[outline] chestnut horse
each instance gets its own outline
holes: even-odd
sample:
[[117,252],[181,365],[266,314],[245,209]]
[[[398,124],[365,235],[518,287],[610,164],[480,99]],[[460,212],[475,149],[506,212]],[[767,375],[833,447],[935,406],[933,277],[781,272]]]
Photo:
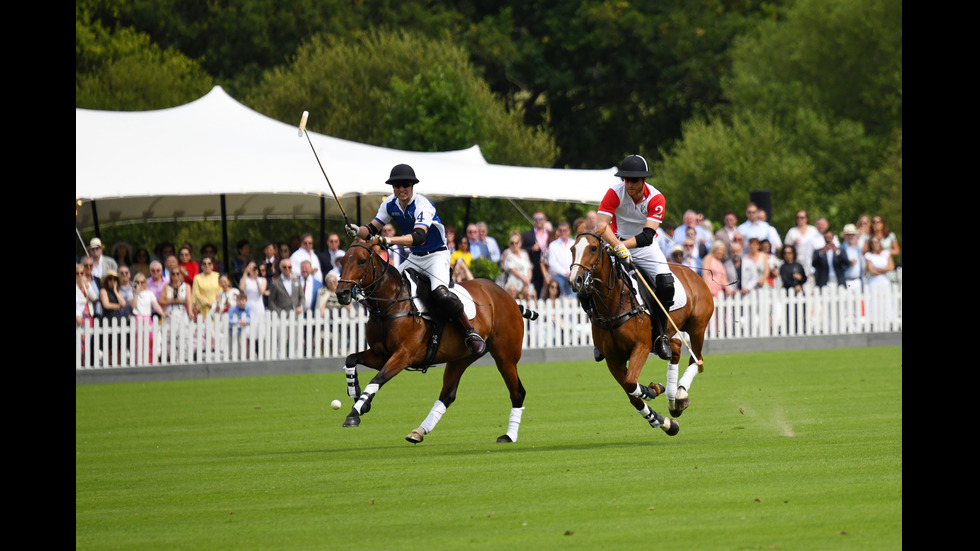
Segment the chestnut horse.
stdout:
[[[461,375],[479,356],[473,355],[465,344],[465,333],[455,320],[446,320],[441,335],[433,333],[435,324],[420,313],[410,292],[410,286],[401,273],[376,252],[377,240],[352,244],[341,261],[342,271],[336,293],[340,303],[349,304],[353,298],[359,299],[370,311],[365,333],[369,348],[346,357],[348,395],[356,401],[342,426],[359,427],[361,416],[369,411],[372,399],[381,387],[404,369],[424,370],[433,364],[446,363],[439,397],[421,425],[406,436],[407,441],[417,444],[432,430],[455,399]],[[470,322],[484,340],[508,389],[511,405],[507,432],[497,438],[497,442],[516,442],[526,393],[517,372],[517,364],[521,358],[524,338],[524,318],[535,319],[538,313],[523,308],[503,289],[490,280],[476,279],[459,284],[467,290],[476,306],[476,317]],[[356,367],[359,363],[379,371],[362,392],[358,381]],[[439,339],[437,350],[429,345],[435,339]],[[423,282],[418,288],[428,290],[429,282]]]
[[[679,429],[676,419],[664,418],[643,402],[667,392],[669,414],[677,418],[690,405],[689,390],[694,377],[702,368],[700,360],[705,331],[714,309],[714,301],[705,281],[688,267],[671,263],[669,267],[677,283],[683,286],[687,299],[683,306],[670,312],[671,321],[666,320],[666,335],[670,338],[671,358],[668,365],[667,386],[652,383],[648,387],[637,383],[645,362],[652,349],[653,341],[650,312],[656,312],[662,307],[651,298],[652,304],[641,305],[624,268],[611,254],[598,235],[586,232],[578,235],[572,246],[573,259],[569,280],[574,291],[587,294],[592,304],[591,313],[594,345],[604,355],[608,369],[627,394],[632,405],[654,428],[659,427],[673,437]],[[677,376],[682,342],[675,337],[676,327],[689,335],[692,354],[686,371],[678,382]]]

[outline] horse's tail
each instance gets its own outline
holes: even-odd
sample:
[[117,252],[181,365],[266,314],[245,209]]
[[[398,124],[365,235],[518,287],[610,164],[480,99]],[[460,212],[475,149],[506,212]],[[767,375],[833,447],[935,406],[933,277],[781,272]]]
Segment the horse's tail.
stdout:
[[526,308],[522,305],[518,305],[522,315],[522,317],[532,321],[537,319],[539,316],[538,312],[534,311],[529,308]]

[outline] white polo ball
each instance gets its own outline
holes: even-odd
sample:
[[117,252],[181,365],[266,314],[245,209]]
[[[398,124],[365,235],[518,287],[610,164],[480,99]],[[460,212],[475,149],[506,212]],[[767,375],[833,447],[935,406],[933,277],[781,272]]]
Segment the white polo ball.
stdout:
[[340,408],[342,404],[340,400],[339,400],[334,399],[330,404],[333,409],[336,410]]

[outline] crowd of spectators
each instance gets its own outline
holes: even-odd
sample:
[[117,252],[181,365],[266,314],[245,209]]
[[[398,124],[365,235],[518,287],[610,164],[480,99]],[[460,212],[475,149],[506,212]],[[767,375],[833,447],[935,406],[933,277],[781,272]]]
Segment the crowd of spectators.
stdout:
[[[310,233],[282,242],[263,242],[260,258],[252,257],[252,244],[245,239],[236,243],[236,254],[227,269],[216,259],[214,244],[206,243],[196,251],[191,243],[162,243],[152,250],[119,241],[105,255],[102,240],[94,237],[88,244],[88,254],[76,262],[76,324],[80,326],[95,319],[153,314],[188,320],[235,311],[236,321],[261,319],[265,310],[326,313],[327,308],[342,308],[335,296],[344,251],[339,233],[331,233],[319,252]],[[694,210],[685,211],[678,226],[666,220],[659,228],[654,246],[661,246],[668,261],[686,265],[702,275],[714,295],[731,296],[769,287],[800,293],[812,286],[822,287],[832,285],[863,288],[895,282],[896,257],[900,252],[898,241],[881,216],[863,216],[835,231],[825,216],[811,222],[807,210],[796,211],[796,224],[783,233],[768,223],[766,211],[749,202],[742,222],[735,211],[726,212],[719,229]],[[469,224],[462,233],[447,227],[453,279],[458,283],[473,278],[473,260],[486,257],[501,268],[497,282],[516,299],[536,299],[572,293],[567,280],[575,234],[595,230],[596,212],[591,210],[582,219],[552,223],[543,212],[534,212],[528,229],[510,232],[503,249],[483,221]],[[387,250],[387,261],[396,265],[408,251]],[[381,230],[393,234],[394,227]]]
[[[783,233],[768,222],[768,212],[749,202],[742,221],[734,210],[726,212],[720,229],[694,210],[685,211],[678,226],[666,220],[658,229],[656,245],[661,247],[669,261],[688,266],[703,277],[714,295],[747,294],[762,288],[779,288],[801,292],[810,287],[839,286],[865,288],[870,284],[883,284],[896,281],[896,258],[900,253],[899,243],[881,216],[863,216],[835,231],[826,217],[817,217],[811,225],[808,211],[798,210],[795,225]],[[517,298],[544,297],[551,282],[556,282],[563,296],[571,293],[567,280],[571,244],[578,233],[595,230],[595,210],[570,223],[561,221],[554,226],[541,211],[533,214],[530,228],[511,235],[499,261],[503,275],[498,282]],[[495,259],[495,242],[486,239],[480,223],[467,228],[466,236],[457,237],[453,265],[469,265],[467,251],[475,250],[473,243],[481,243],[471,257],[488,254]],[[522,254],[508,262],[508,255],[517,253],[517,240]],[[530,284],[523,283],[530,263]],[[515,268],[518,259],[522,267]]]

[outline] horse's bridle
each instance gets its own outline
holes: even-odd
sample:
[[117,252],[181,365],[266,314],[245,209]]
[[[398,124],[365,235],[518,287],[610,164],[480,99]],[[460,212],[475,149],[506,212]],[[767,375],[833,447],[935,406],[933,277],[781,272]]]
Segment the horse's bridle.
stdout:
[[[603,250],[597,256],[591,267],[572,262],[571,267],[578,266],[585,272],[583,279],[582,290],[593,297],[599,297],[609,300],[617,282],[620,279],[617,266],[613,264],[609,251]],[[603,329],[611,330],[625,323],[629,318],[646,312],[629,291],[629,286],[624,282],[620,292],[619,303],[616,315],[610,318],[600,316],[594,304],[590,313],[593,323]],[[605,281],[601,278],[596,276],[596,271],[604,266],[605,262],[609,262],[609,281]],[[603,247],[603,241],[599,235],[589,232],[583,232],[579,235],[587,235],[596,239],[599,247]],[[602,294],[596,285],[597,281],[606,291]]]
[[[374,296],[375,292],[383,281],[383,277],[390,264],[383,259],[371,247],[364,243],[351,244],[351,248],[358,247],[365,249],[369,255],[369,267],[364,270],[360,279],[356,281],[341,278],[337,281],[351,284],[352,300],[362,301],[357,299],[358,291],[365,301],[396,303],[406,301],[412,301],[412,296],[392,299]],[[370,273],[373,281],[364,286],[364,282]],[[380,308],[375,311],[371,311],[371,315],[381,315]],[[387,317],[397,317],[401,315],[412,315],[411,311],[406,314],[397,314]]]
[[[594,282],[603,282],[607,292],[606,295],[608,298],[608,293],[612,291],[616,278],[616,271],[614,266],[610,266],[611,279],[607,284],[603,280],[594,276],[596,269],[600,267],[608,253],[603,251],[596,255],[598,256],[590,268],[583,264],[573,262],[569,268],[577,266],[583,269],[585,274],[583,278],[583,290],[590,293],[596,292]],[[587,235],[596,239],[598,243],[597,247],[604,248],[602,239],[596,234],[589,232],[583,232],[579,235]],[[612,259],[608,259],[610,263]]]

